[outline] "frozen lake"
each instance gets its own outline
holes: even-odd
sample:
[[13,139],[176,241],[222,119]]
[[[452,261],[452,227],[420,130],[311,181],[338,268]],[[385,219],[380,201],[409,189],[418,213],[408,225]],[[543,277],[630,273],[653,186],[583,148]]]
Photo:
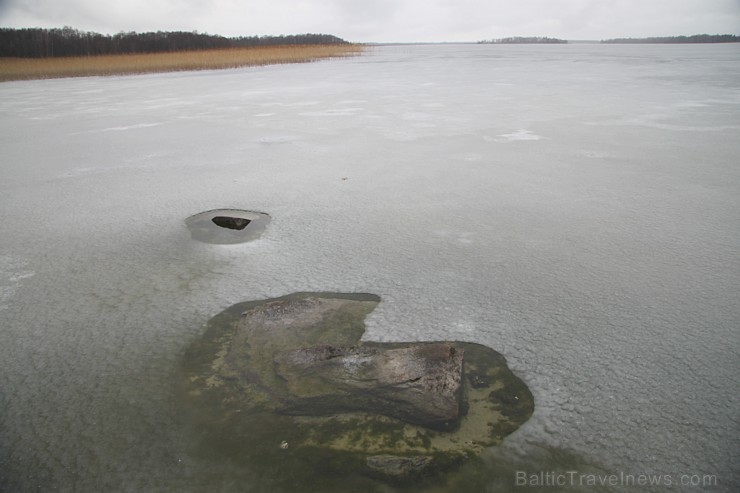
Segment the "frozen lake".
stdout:
[[[367,320],[366,338],[377,341],[458,340],[482,343],[502,353],[535,395],[536,412],[529,422],[483,459],[505,470],[484,491],[514,490],[515,470],[531,475],[544,471],[660,476],[673,482],[668,491],[738,491],[740,479],[740,45],[573,45],[547,46],[442,45],[376,47],[360,58],[226,71],[2,83],[0,91],[0,491],[273,492],[264,474],[199,455],[189,444],[175,397],[179,361],[209,318],[234,303],[306,291],[368,292],[383,299]],[[188,216],[217,207],[267,211],[273,219],[259,240],[237,246],[193,242],[183,220]],[[712,475],[718,486],[692,488],[685,484]]]

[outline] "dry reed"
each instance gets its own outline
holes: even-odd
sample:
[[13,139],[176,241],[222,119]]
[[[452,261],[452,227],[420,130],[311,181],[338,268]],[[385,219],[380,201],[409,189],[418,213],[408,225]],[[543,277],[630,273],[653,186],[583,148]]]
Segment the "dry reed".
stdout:
[[261,65],[308,62],[333,57],[351,56],[358,54],[364,49],[361,45],[349,44],[339,45],[289,45],[178,52],[54,58],[0,58],[0,82],[5,81],[55,78],[138,74],[143,73],[234,68]]

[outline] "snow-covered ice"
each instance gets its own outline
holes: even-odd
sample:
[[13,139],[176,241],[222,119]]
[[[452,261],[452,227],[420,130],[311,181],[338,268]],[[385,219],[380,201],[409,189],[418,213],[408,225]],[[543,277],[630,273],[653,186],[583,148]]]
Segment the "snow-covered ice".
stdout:
[[[179,359],[210,317],[233,303],[303,291],[370,292],[384,300],[368,319],[367,340],[457,340],[480,342],[502,352],[536,397],[534,417],[491,454],[528,473],[582,468],[580,461],[557,462],[564,452],[609,473],[670,475],[676,492],[684,475],[716,475],[718,492],[740,488],[740,302],[740,45],[630,46],[575,45],[551,46],[446,45],[374,47],[362,58],[222,71],[3,83],[0,91],[0,491],[260,491],[258,486],[240,483],[229,464],[212,465],[187,447],[174,397]],[[273,220],[259,241],[237,245],[210,245],[192,241],[183,220],[191,215],[220,207],[269,212]]]

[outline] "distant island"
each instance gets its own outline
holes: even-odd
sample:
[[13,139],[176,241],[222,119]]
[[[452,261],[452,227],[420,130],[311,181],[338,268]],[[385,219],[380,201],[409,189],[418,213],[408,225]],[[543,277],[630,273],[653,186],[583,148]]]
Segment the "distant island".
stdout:
[[510,37],[506,38],[503,38],[479,41],[478,44],[567,44],[569,41],[561,39],[544,37]]
[[68,27],[50,29],[34,28],[22,29],[0,28],[0,57],[41,58],[156,53],[270,46],[297,45],[348,45],[347,41],[332,35],[324,34],[306,34],[282,36],[268,36],[228,37],[192,32],[123,32],[113,35],[105,35],[93,32],[87,32]]
[[600,43],[611,44],[679,44],[702,43],[733,43],[740,42],[740,37],[735,35],[726,34],[722,35],[718,35],[698,34],[700,35],[685,36],[663,37],[633,38],[622,38],[603,40]]

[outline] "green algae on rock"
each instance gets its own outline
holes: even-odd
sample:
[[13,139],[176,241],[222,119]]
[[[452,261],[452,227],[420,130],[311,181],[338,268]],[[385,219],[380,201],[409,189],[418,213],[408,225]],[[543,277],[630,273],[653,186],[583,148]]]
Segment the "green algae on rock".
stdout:
[[458,342],[378,343],[361,341],[365,318],[381,300],[372,294],[298,293],[280,298],[236,304],[210,320],[203,337],[193,343],[184,356],[184,406],[199,428],[211,438],[222,437],[232,455],[257,468],[263,461],[276,460],[309,476],[331,468],[398,483],[418,480],[451,469],[488,447],[494,446],[529,419],[534,407],[532,395],[522,381],[509,370],[502,355],[482,345]]

